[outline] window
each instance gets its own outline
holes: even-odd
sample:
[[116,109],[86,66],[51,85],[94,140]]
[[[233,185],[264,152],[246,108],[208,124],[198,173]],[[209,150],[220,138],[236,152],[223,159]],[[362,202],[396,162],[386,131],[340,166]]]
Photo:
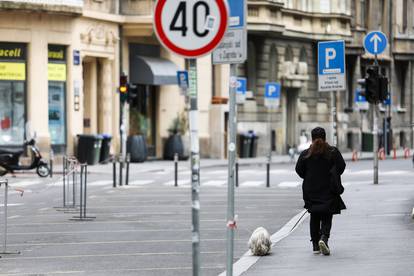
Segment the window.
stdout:
[[272,44],[270,52],[269,65],[269,80],[275,82],[273,81],[277,81],[278,75],[278,59],[276,47],[277,46],[273,45]]
[[331,12],[330,1],[331,0],[320,0],[320,12],[323,13],[329,13]]
[[360,22],[359,22],[361,27],[363,28],[367,28],[367,22],[368,16],[367,17],[368,6],[367,8],[368,3],[366,2],[369,0],[360,0]]
[[255,92],[256,88],[256,49],[254,43],[250,41],[249,43],[248,41],[248,51],[247,70],[247,86],[249,91],[253,91],[253,93]]
[[299,61],[302,62],[307,62],[307,55],[306,50],[303,46],[300,52],[300,54]]
[[404,108],[406,104],[405,97],[406,99],[406,84],[406,79],[408,66],[408,62],[396,62],[395,64],[398,81],[399,85],[399,103],[401,108]]
[[404,34],[407,30],[408,22],[408,0],[403,0],[402,18],[402,24]]
[[286,48],[285,55],[285,61],[293,61],[293,52],[291,46],[289,46]]

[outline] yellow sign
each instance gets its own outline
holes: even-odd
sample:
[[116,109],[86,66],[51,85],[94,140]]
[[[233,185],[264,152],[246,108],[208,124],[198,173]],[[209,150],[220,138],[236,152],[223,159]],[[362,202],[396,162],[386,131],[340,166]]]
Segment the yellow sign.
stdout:
[[48,63],[48,80],[51,81],[66,81],[66,64]]
[[25,63],[20,63],[4,62],[0,62],[0,80],[13,80],[24,81],[26,76],[26,70]]

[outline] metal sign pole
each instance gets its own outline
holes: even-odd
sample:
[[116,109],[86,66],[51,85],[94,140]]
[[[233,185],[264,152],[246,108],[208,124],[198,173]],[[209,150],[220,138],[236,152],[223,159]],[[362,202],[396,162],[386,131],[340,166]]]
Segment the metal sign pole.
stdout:
[[191,146],[191,183],[192,191],[191,195],[192,201],[192,254],[193,276],[197,276],[200,275],[200,227],[199,220],[200,203],[199,199],[200,183],[199,177],[200,163],[199,147],[198,126],[197,80],[197,63],[196,59],[188,59],[189,75],[189,97],[190,101],[189,122]]
[[[378,120],[377,107],[377,103],[374,103],[373,106],[373,162],[374,160],[373,169],[374,169],[373,182],[374,184],[378,184]],[[378,66],[378,63],[377,56],[375,53],[375,66]]]
[[228,124],[229,128],[228,143],[228,182],[227,186],[228,190],[228,195],[227,222],[228,220],[227,229],[227,252],[226,275],[229,276],[233,275],[234,232],[235,221],[234,206],[235,175],[236,144],[237,119],[236,114],[236,87],[237,79],[236,74],[237,64],[230,64],[230,78],[229,101],[229,120]]
[[20,254],[20,252],[19,251],[13,252],[8,252],[7,249],[7,229],[8,225],[7,224],[8,214],[7,210],[8,204],[8,191],[9,187],[8,184],[8,180],[2,180],[4,181],[0,181],[0,188],[3,183],[4,185],[4,192],[5,190],[4,197],[4,231],[3,250],[0,254]]
[[336,92],[334,91],[332,91],[331,97],[332,115],[332,138],[333,146],[337,147],[338,143],[337,123],[337,111],[336,96]]

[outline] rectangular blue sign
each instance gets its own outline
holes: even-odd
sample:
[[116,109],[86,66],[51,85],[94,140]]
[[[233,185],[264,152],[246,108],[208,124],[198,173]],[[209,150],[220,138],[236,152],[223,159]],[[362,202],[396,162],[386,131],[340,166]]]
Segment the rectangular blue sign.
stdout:
[[362,95],[361,94],[361,90],[359,89],[357,89],[355,93],[355,102],[358,103],[367,102],[366,98]]
[[189,85],[188,71],[177,71],[177,81],[180,88],[184,90],[188,89]]
[[342,40],[338,41],[318,42],[318,90],[322,92],[327,91],[335,91],[346,90],[345,71],[345,42]]
[[246,19],[245,12],[245,1],[247,0],[228,0],[228,4],[230,11],[229,28],[243,28],[245,25],[245,17]]
[[242,95],[246,94],[247,86],[247,80],[248,79],[244,78],[239,77],[238,79],[237,77],[237,82],[236,93],[239,94],[244,94]]
[[273,99],[280,98],[281,87],[280,83],[272,82],[267,82],[265,85],[265,98]]

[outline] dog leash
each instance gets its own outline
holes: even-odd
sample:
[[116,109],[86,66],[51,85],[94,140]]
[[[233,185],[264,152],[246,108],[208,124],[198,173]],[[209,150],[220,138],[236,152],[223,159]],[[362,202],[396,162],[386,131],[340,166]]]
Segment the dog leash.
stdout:
[[295,224],[289,232],[292,232],[302,219],[306,214],[306,213],[309,211],[305,210],[302,215]]

